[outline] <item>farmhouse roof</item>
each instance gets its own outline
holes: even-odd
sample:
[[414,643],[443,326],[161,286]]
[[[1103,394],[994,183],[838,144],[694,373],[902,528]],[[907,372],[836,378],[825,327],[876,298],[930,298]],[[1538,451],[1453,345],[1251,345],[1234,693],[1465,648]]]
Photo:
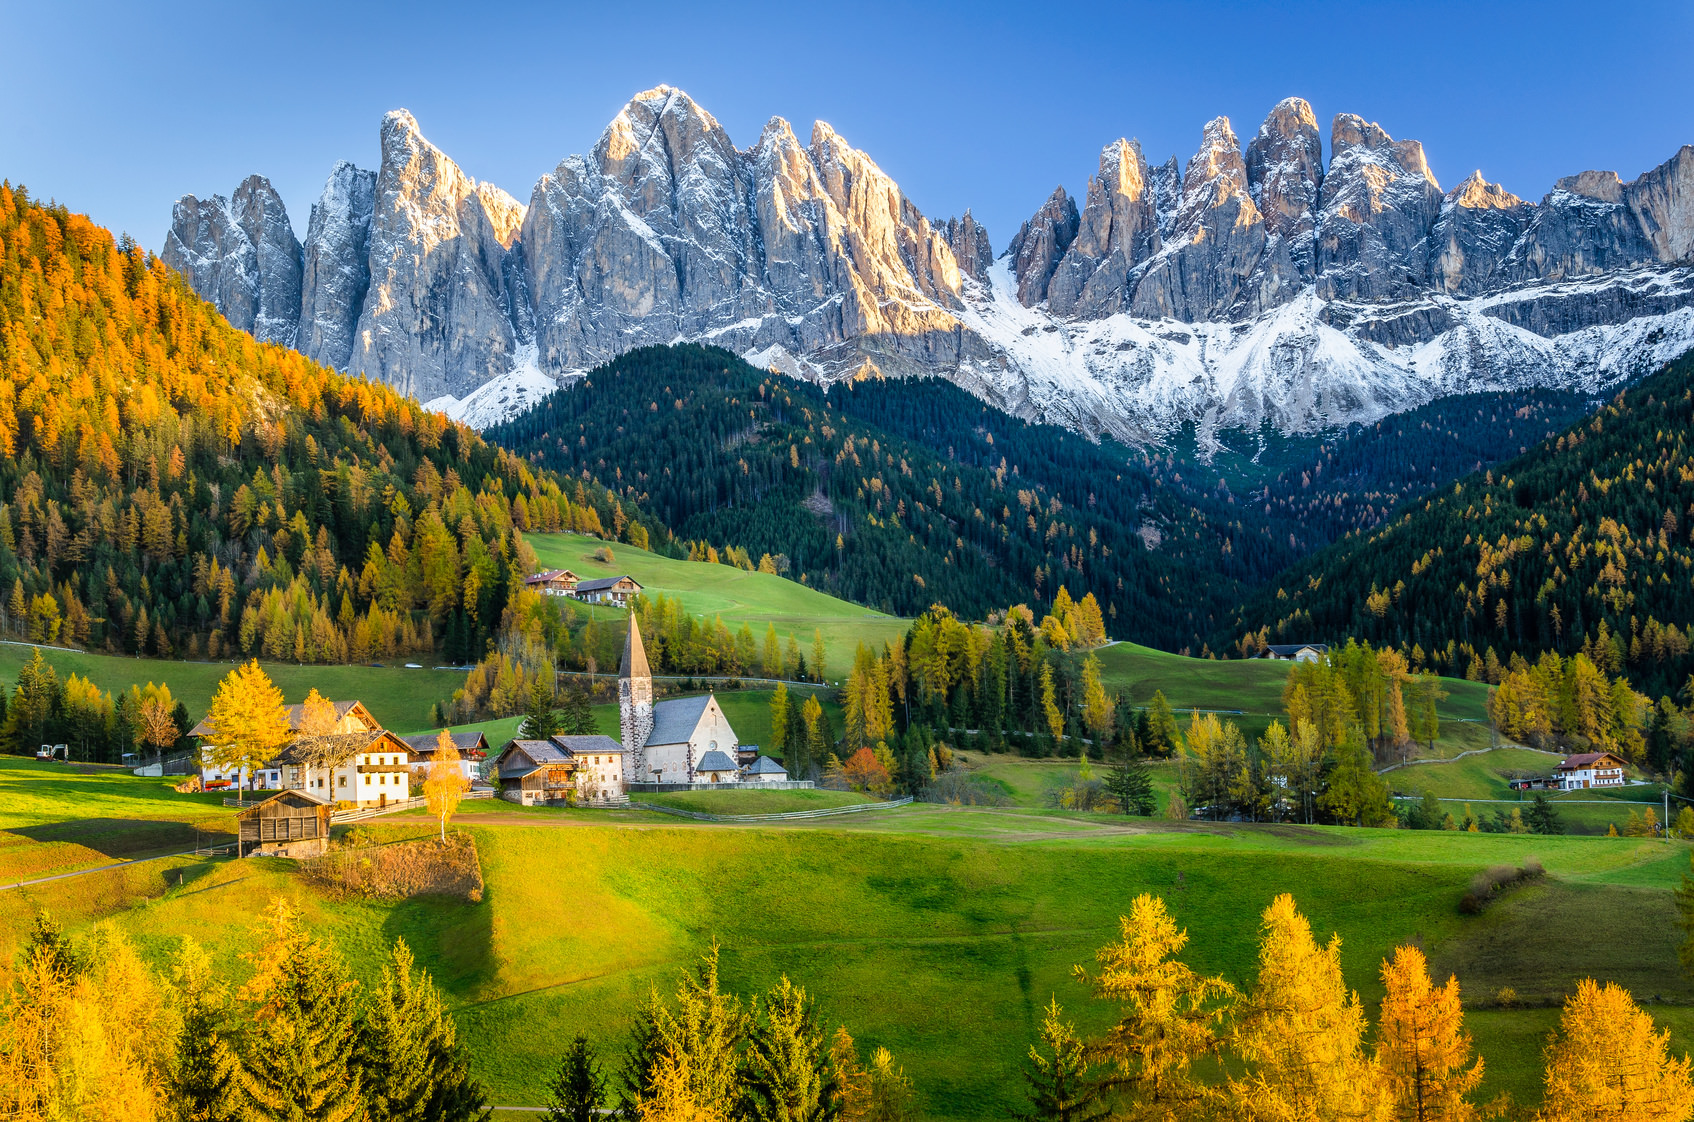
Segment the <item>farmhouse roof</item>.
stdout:
[[648,662],[636,617],[631,612],[628,630],[620,664],[620,678],[645,678],[651,676]]
[[[363,710],[369,725],[380,730],[381,725],[358,700],[333,702],[335,719],[339,721],[355,708]],[[290,730],[298,730],[304,717],[304,704],[285,706]],[[190,736],[207,737],[215,734],[215,727],[208,718],[204,718],[188,732]]]
[[253,816],[261,807],[280,800],[312,808],[327,807],[327,801],[319,798],[303,790],[292,788],[281,791],[238,811],[237,817]]
[[720,750],[712,750],[703,755],[694,769],[698,772],[728,772],[737,770],[736,765],[727,754]]
[[786,769],[779,763],[770,757],[761,755],[757,757],[747,770],[750,775],[787,775]]
[[653,705],[654,726],[647,743],[654,746],[684,743],[688,741],[699,723],[713,696],[709,694],[692,697],[667,700]]
[[[470,755],[474,758],[486,752],[487,744],[484,734],[478,731],[466,731],[454,732],[448,731],[454,746],[462,756]],[[437,747],[439,732],[412,735],[400,738],[415,752],[425,755],[433,754]]]
[[274,762],[288,765],[315,768],[332,768],[340,766],[355,754],[367,751],[385,739],[392,741],[392,750],[409,751],[407,744],[399,738],[383,730],[361,732],[337,733],[314,736],[297,736],[283,748]]
[[1569,756],[1558,765],[1556,770],[1581,770],[1595,767],[1605,760],[1611,760],[1618,766],[1623,766],[1623,761],[1614,754],[1608,751],[1593,753],[1582,753]]
[[1319,653],[1326,653],[1330,646],[1326,643],[1298,643],[1296,644],[1269,644],[1266,649],[1275,654],[1286,657],[1292,656],[1303,650],[1310,649]]
[[560,735],[553,738],[554,743],[574,755],[595,754],[620,754],[625,750],[617,740],[607,736],[595,734],[596,735]]
[[525,584],[538,584],[559,580],[574,581],[576,578],[574,573],[567,569],[547,569],[525,578]]
[[612,588],[622,581],[628,580],[639,589],[643,587],[636,581],[626,574],[613,577],[596,578],[579,581],[574,590],[579,593],[593,592]]
[[571,753],[549,740],[513,740],[506,745],[500,756],[498,772],[501,779],[519,778],[533,773],[545,766],[571,763]]

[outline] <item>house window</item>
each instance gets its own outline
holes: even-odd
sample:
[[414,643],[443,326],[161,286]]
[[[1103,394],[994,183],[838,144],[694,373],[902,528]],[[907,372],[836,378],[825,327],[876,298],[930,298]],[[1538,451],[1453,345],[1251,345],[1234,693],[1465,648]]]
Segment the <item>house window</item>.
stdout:
[[345,788],[347,785],[347,776],[343,773],[339,778],[339,786]]

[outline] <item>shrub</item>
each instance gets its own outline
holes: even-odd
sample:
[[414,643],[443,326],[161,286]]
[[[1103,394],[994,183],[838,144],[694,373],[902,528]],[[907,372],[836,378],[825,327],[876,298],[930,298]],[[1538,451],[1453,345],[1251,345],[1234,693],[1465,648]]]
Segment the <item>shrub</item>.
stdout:
[[1490,901],[1510,889],[1544,877],[1545,869],[1536,858],[1527,858],[1522,866],[1515,868],[1509,865],[1499,865],[1477,873],[1471,880],[1468,890],[1462,898],[1459,907],[1463,914],[1472,915],[1479,914]]
[[612,551],[609,546],[603,545],[595,550],[592,556],[595,561],[606,564],[610,564],[614,563],[614,556]]

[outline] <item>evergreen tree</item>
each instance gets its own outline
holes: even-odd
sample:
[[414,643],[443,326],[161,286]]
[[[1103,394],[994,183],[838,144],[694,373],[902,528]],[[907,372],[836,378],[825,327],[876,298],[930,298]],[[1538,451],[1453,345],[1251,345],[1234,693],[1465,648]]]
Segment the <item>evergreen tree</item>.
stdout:
[[1116,798],[1124,815],[1150,816],[1156,808],[1156,800],[1150,771],[1146,759],[1132,735],[1126,737],[1119,753],[1118,759],[1108,772],[1105,781],[1107,791]]
[[1539,793],[1534,796],[1527,820],[1533,834],[1554,835],[1564,833],[1564,827],[1556,810],[1545,795]]
[[1090,1064],[1086,1049],[1071,1025],[1062,1020],[1062,1010],[1054,997],[1046,1008],[1038,1043],[1029,1049],[1029,1064],[1024,1073],[1028,1088],[1028,1112],[1013,1112],[1023,1122],[1098,1122],[1111,1114],[1111,1109],[1103,1100],[1102,1086],[1090,1076]]
[[525,715],[518,732],[519,739],[544,740],[560,733],[561,729],[560,715],[554,707],[554,697],[551,683],[543,677],[537,677],[531,681],[527,691]]
[[1145,751],[1168,757],[1175,751],[1180,741],[1180,729],[1172,708],[1161,690],[1156,690],[1149,709],[1146,713],[1147,731],[1141,742]]
[[270,938],[252,957],[256,975],[242,990],[250,1014],[240,1042],[238,1084],[247,1111],[261,1122],[346,1122],[358,1118],[363,1108],[359,1068],[355,1061],[359,1039],[353,996],[355,985],[339,957],[328,946],[313,939],[300,923],[297,913],[279,898],[266,913]]
[[211,962],[197,944],[185,937],[173,963],[172,978],[181,1006],[181,1023],[176,1042],[176,1061],[166,1088],[177,1122],[239,1122],[241,1114],[237,1093],[237,1059],[226,1037],[227,993],[223,986],[211,980]]
[[586,690],[579,685],[573,685],[566,691],[564,707],[560,719],[560,731],[567,735],[595,735],[599,730],[593,713],[591,701]]
[[548,1122],[595,1122],[606,1095],[606,1082],[587,1036],[578,1034],[567,1050],[559,1069],[548,1083],[549,1099],[547,1112]]
[[837,1089],[827,1037],[804,990],[783,977],[767,996],[762,1015],[755,1023],[749,1037],[741,1078],[742,1099],[736,1116],[749,1122],[826,1122],[834,1116],[831,1105]]
[[1658,1031],[1651,1017],[1636,1006],[1628,991],[1612,983],[1600,984],[1585,978],[1565,1004],[1558,1033],[1546,1050],[1546,1122],[1583,1122],[1603,1118],[1629,1119],[1633,1122],[1683,1122],[1694,1113],[1694,1083],[1689,1057],[1673,1058],[1668,1049],[1669,1031]]
[[772,694],[769,706],[769,712],[771,732],[771,743],[765,748],[768,753],[787,762],[789,714],[790,702],[786,685],[779,682]]

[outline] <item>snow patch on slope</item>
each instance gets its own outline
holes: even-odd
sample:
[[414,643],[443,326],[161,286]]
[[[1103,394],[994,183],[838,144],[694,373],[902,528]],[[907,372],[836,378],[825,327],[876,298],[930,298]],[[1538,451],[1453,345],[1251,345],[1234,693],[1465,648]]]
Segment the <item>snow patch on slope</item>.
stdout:
[[525,411],[559,388],[559,382],[539,369],[536,344],[530,343],[517,346],[511,370],[484,383],[462,399],[444,395],[426,402],[424,408],[445,414],[450,418],[480,430],[510,419]]

